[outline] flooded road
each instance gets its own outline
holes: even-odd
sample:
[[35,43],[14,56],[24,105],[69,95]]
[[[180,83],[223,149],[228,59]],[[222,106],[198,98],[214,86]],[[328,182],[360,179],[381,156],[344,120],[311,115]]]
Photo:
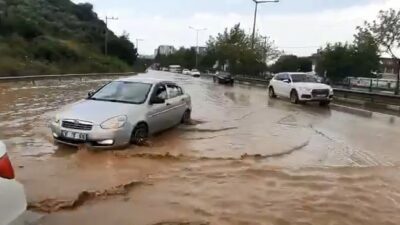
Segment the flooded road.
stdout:
[[348,224],[400,224],[400,118],[375,113],[371,118],[354,115],[312,105],[292,105],[286,100],[269,100],[265,88],[238,85],[231,87],[216,85],[212,80],[152,71],[141,76],[155,77],[174,81],[181,85],[192,97],[194,125],[178,127],[151,138],[148,147],[131,146],[127,149],[115,151],[91,151],[54,145],[48,126],[52,114],[63,105],[83,99],[89,90],[95,89],[110,80],[106,79],[94,79],[48,80],[29,83],[0,84],[0,138],[6,142],[19,179],[25,186],[31,211],[46,213],[40,224],[241,224],[319,224],[339,225]]

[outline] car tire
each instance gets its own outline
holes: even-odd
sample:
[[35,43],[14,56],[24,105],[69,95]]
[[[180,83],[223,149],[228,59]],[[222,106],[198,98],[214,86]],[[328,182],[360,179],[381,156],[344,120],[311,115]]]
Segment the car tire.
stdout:
[[146,143],[148,139],[148,126],[144,123],[139,123],[135,128],[132,133],[131,135],[130,142],[132,144],[138,145],[142,145]]
[[290,94],[290,99],[291,103],[296,104],[300,103],[299,102],[299,99],[298,94],[296,90],[292,90]]
[[270,98],[277,98],[277,97],[274,91],[273,87],[270,87],[268,93]]
[[186,110],[183,115],[181,121],[182,124],[190,124],[191,120],[191,112],[190,110]]
[[328,106],[330,103],[330,101],[322,101],[318,104],[321,106]]

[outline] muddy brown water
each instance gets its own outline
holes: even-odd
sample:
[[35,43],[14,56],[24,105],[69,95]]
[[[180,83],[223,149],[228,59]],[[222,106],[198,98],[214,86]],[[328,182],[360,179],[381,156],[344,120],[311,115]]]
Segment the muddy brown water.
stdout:
[[39,224],[259,224],[327,224],[331,225],[354,224],[400,224],[400,123],[398,118],[381,114],[368,118],[319,107],[311,104],[303,106],[292,105],[286,100],[268,100],[265,88],[237,85],[233,87],[220,86],[205,78],[200,79],[160,72],[149,72],[146,76],[168,79],[181,84],[192,97],[194,125],[177,127],[152,137],[147,147],[132,146],[127,149],[112,151],[92,151],[54,145],[48,126],[51,115],[62,106],[84,98],[87,92],[106,83],[110,79],[72,79],[0,84],[0,138],[6,142],[19,180],[25,185],[30,209],[45,215]]

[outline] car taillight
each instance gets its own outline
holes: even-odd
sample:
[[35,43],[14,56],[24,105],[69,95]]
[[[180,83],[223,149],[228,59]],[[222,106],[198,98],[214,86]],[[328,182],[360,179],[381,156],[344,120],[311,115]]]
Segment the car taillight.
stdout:
[[6,154],[0,158],[0,176],[1,178],[10,179],[14,179],[15,177],[14,171],[10,160],[7,154]]

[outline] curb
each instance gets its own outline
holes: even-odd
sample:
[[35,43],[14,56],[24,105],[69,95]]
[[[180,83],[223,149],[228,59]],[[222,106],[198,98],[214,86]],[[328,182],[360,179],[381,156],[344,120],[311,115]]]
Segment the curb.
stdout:
[[371,118],[373,116],[374,112],[362,109],[355,108],[341,105],[333,104],[332,105],[331,103],[330,108],[335,110],[340,111],[357,115],[364,117]]
[[365,107],[373,109],[379,109],[392,111],[392,112],[400,114],[400,106],[396,105],[385,104],[381,103],[376,103],[363,100],[354,99],[350,99],[346,98],[335,97],[335,102],[349,103],[352,104],[362,107]]

